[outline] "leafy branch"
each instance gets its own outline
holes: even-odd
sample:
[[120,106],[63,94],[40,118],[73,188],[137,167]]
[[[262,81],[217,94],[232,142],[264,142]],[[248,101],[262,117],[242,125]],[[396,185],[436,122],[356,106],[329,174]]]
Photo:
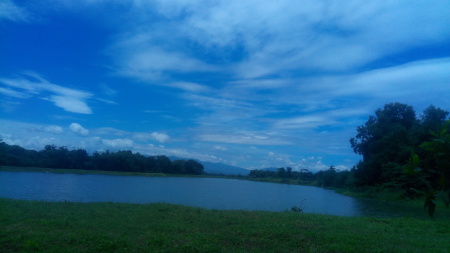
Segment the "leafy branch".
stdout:
[[448,209],[450,205],[450,186],[449,182],[450,174],[450,135],[449,131],[450,127],[450,120],[447,120],[439,131],[430,131],[430,133],[433,137],[432,140],[423,143],[419,146],[428,152],[428,160],[422,161],[418,154],[412,153],[408,162],[404,167],[406,175],[414,176],[425,186],[425,190],[411,189],[425,196],[424,207],[427,210],[430,217],[433,217],[436,207],[436,200],[439,199],[443,202]]

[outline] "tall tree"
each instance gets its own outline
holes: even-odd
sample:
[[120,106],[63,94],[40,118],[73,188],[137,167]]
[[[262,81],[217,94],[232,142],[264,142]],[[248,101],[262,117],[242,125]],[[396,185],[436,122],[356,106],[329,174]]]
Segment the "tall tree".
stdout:
[[420,147],[420,143],[432,141],[436,139],[436,132],[442,131],[442,127],[450,112],[435,107],[432,105],[425,109],[421,117],[417,119],[414,109],[410,106],[398,103],[391,103],[385,105],[383,109],[376,110],[374,116],[370,116],[367,122],[363,125],[357,127],[357,135],[349,140],[355,153],[362,155],[363,159],[358,163],[354,174],[356,183],[362,185],[375,185],[382,184],[385,186],[410,189],[412,185],[417,185],[418,180],[414,181],[405,177],[402,165],[409,159],[412,153],[417,153],[421,158],[422,163],[427,163],[427,167],[436,167],[437,160],[424,149]]
[[417,138],[420,143],[431,140],[433,137],[430,132],[437,132],[442,127],[448,116],[449,112],[436,107],[431,105],[427,108],[426,108],[420,118],[420,125],[417,130]]
[[191,159],[186,161],[184,166],[186,173],[190,174],[194,174],[198,175],[203,174],[204,166],[198,162],[194,160]]
[[187,163],[183,160],[174,160],[176,161],[172,161],[172,166],[174,173],[181,174],[185,173],[185,163]]
[[358,164],[355,173],[355,178],[359,184],[368,185],[374,185],[382,183],[382,179],[383,169],[387,163],[392,162],[401,163],[406,160],[417,145],[412,137],[410,130],[417,122],[414,109],[409,105],[398,103],[391,103],[385,105],[383,109],[377,109],[374,116],[370,116],[365,125],[358,126],[356,137],[349,139],[354,152],[363,156],[363,160]]
[[277,171],[277,177],[282,178],[286,177],[286,169],[282,167],[280,168],[278,168]]
[[171,173],[173,173],[172,166],[172,164],[169,158],[163,155],[159,155],[161,156],[156,156],[156,162],[155,166],[156,172]]

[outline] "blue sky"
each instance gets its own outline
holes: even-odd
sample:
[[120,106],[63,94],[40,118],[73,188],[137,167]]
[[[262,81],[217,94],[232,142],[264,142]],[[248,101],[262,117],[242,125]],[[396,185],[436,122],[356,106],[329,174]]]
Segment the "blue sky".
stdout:
[[418,113],[431,104],[450,111],[450,0],[421,1],[417,0],[399,1],[234,1],[201,1],[185,0],[167,1],[83,0],[71,1],[59,0],[23,1],[1,0],[0,7],[0,138],[8,143],[39,150],[48,144],[86,149],[90,151],[127,149],[147,155],[164,155],[198,159],[211,162],[219,162],[251,169],[289,166],[295,169],[321,170],[333,165],[340,169],[350,169],[360,158],[351,151],[349,139],[356,135],[356,127],[364,123],[375,110],[390,102],[399,102],[412,105]]

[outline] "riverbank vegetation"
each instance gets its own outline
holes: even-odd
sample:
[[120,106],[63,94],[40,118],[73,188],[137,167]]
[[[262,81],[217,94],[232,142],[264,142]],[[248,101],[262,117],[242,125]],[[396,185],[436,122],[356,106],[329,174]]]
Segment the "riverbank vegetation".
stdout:
[[449,252],[450,221],[406,218],[342,217],[313,214],[302,214],[294,212],[220,211],[166,204],[77,203],[63,202],[46,202],[0,199],[0,244],[3,252],[230,252],[437,252]]

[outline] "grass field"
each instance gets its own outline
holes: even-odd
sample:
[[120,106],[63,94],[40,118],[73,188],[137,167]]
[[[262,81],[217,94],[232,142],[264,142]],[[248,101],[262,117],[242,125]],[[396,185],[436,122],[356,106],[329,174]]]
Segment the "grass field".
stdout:
[[0,252],[7,252],[421,252],[450,252],[450,220],[446,219],[437,220],[404,218],[341,217],[290,212],[220,211],[166,204],[75,203],[65,202],[44,202],[4,199],[0,199]]

